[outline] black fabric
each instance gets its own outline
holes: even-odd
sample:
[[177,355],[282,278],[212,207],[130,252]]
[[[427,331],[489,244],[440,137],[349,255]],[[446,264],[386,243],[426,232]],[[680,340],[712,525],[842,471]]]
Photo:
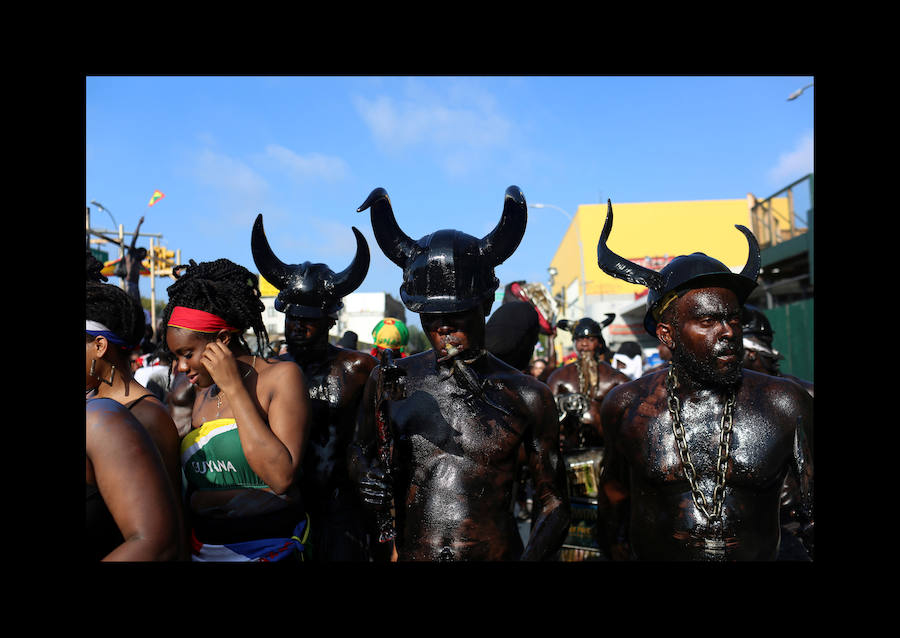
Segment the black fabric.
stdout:
[[621,354],[630,357],[632,357],[643,354],[642,353],[640,345],[636,342],[632,341],[628,341],[621,344],[617,351],[617,354]]
[[485,325],[485,347],[490,353],[519,370],[525,370],[529,365],[539,334],[539,318],[535,309],[529,302],[515,301],[500,306],[491,316]]
[[358,341],[358,336],[355,332],[351,331],[346,331],[337,343],[337,346],[349,349],[357,349]]
[[269,538],[290,538],[296,526],[305,516],[304,510],[296,506],[291,506],[270,513],[249,517],[223,518],[219,519],[206,517],[193,519],[192,525],[196,538],[202,543],[220,545]]

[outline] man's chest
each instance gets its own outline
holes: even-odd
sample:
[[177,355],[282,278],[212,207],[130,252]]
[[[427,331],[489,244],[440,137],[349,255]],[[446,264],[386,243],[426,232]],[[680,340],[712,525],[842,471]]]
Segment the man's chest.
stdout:
[[[689,408],[675,417],[667,410],[635,420],[623,432],[621,448],[637,476],[646,482],[659,484],[685,482],[691,467],[698,480],[714,480],[721,462],[727,468],[726,481],[733,486],[764,487],[782,479],[792,452],[792,438],[785,427],[752,410],[736,410],[729,416],[722,410],[693,410]],[[685,466],[691,466],[686,474]]]
[[478,463],[487,464],[508,460],[514,457],[522,440],[524,425],[513,407],[508,394],[487,388],[481,395],[459,388],[452,380],[431,378],[407,384],[406,398],[389,402],[387,408],[396,445],[414,460],[423,460],[434,455],[447,454],[458,457],[465,457]]

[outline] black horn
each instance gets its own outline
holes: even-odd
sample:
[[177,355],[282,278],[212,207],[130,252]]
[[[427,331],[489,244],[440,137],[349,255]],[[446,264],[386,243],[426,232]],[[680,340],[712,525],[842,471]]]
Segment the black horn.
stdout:
[[741,225],[735,225],[736,228],[744,234],[747,239],[749,247],[749,253],[747,263],[740,274],[756,282],[761,266],[761,258],[759,245],[753,233],[747,228]]
[[510,185],[505,192],[503,212],[500,220],[495,228],[480,241],[480,252],[494,266],[501,264],[513,254],[524,235],[527,223],[527,205],[524,195],[516,185]]
[[663,288],[663,279],[657,271],[641,266],[614,253],[607,246],[607,241],[611,231],[613,220],[613,212],[610,198],[608,201],[608,210],[604,226],[599,239],[597,248],[598,258],[598,266],[606,273],[611,276],[658,291]]
[[356,227],[351,227],[357,242],[356,254],[351,264],[344,270],[334,275],[333,280],[333,293],[336,298],[342,298],[354,291],[361,285],[368,271],[370,260],[370,254],[367,242],[361,232]]
[[266,237],[263,225],[263,217],[260,212],[254,222],[251,239],[252,256],[261,275],[275,287],[280,290],[292,287],[298,274],[296,266],[292,266],[283,262],[274,254]]
[[359,213],[371,207],[370,216],[374,235],[381,250],[390,260],[400,267],[404,268],[416,245],[415,241],[405,234],[399,226],[394,215],[388,194],[384,188],[378,187],[371,192],[364,202],[357,210]]

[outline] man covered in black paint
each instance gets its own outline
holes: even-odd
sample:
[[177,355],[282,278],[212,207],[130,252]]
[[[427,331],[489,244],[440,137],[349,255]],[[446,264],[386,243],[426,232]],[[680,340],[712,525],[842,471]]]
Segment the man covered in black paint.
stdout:
[[346,458],[364,385],[376,361],[371,355],[329,344],[328,333],[343,305],[341,299],[360,286],[368,271],[370,256],[367,243],[359,230],[352,228],[358,246],[353,262],[344,270],[336,274],[326,265],[307,262],[294,265],[282,263],[274,254],[265,236],[261,214],[254,224],[252,239],[253,258],[263,277],[280,290],[275,302],[275,309],[285,314],[285,337],[288,351],[279,358],[296,362],[304,372],[308,389],[311,413],[309,441],[302,466],[301,491],[310,519],[312,560],[320,562],[386,560],[390,553],[390,547],[379,546],[374,540],[374,522],[363,506],[348,473]]
[[813,417],[812,398],[796,383],[743,368],[741,307],[755,286],[760,266],[759,246],[749,229],[736,226],[748,238],[750,257],[740,273],[734,273],[722,263],[700,252],[677,257],[658,273],[616,255],[606,245],[613,224],[611,202],[598,246],[598,265],[607,274],[649,288],[644,328],[673,352],[669,367],[612,389],[600,407],[606,443],[607,482],[618,481],[627,497],[616,502],[614,524],[616,556],[650,560],[776,560],[780,539],[779,515],[781,487],[788,472],[797,477],[800,505],[809,521],[813,518],[813,467],[809,441]]
[[[544,560],[552,557],[565,537],[569,515],[564,472],[558,448],[558,422],[548,386],[504,363],[485,350],[485,321],[499,283],[492,270],[512,254],[524,233],[527,217],[525,198],[517,187],[508,188],[501,220],[493,231],[480,240],[456,230],[440,230],[415,241],[398,227],[385,189],[375,189],[359,210],[370,209],[375,236],[384,254],[404,270],[400,296],[409,311],[418,313],[432,349],[376,368],[367,382],[352,452],[351,469],[365,501],[384,519],[392,513],[399,561],[473,561]],[[524,547],[511,508],[519,453],[523,446],[535,486],[533,523],[529,541]],[[391,383],[382,376],[392,370]]]

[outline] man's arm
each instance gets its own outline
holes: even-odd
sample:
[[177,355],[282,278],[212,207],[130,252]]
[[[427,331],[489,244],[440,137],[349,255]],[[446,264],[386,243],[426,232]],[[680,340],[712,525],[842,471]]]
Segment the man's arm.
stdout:
[[797,394],[798,400],[791,472],[795,473],[798,486],[798,506],[801,525],[799,533],[804,545],[812,558],[814,554],[814,511],[813,507],[814,491],[813,457],[810,443],[813,424],[813,401],[806,391],[801,389]]
[[386,470],[381,464],[378,452],[377,425],[378,391],[381,368],[377,365],[370,375],[365,385],[357,413],[356,425],[353,437],[347,451],[347,463],[351,481],[357,485],[364,504],[370,512],[383,511],[390,508],[392,497],[392,489],[387,481]]
[[605,397],[601,406],[601,418],[604,424],[604,435],[605,451],[603,461],[603,477],[602,484],[603,496],[608,504],[607,528],[606,533],[601,535],[604,544],[603,551],[613,560],[629,560],[631,555],[628,534],[628,524],[630,507],[628,471],[619,447],[619,433],[621,429],[622,411],[620,404],[622,394],[621,386],[616,386]]
[[535,490],[533,509],[533,523],[530,537],[520,560],[549,560],[562,544],[568,531],[570,512],[564,464],[559,448],[559,422],[551,393],[545,386],[536,389],[537,400],[532,408],[535,414],[534,425],[529,437],[527,433],[524,442]]

